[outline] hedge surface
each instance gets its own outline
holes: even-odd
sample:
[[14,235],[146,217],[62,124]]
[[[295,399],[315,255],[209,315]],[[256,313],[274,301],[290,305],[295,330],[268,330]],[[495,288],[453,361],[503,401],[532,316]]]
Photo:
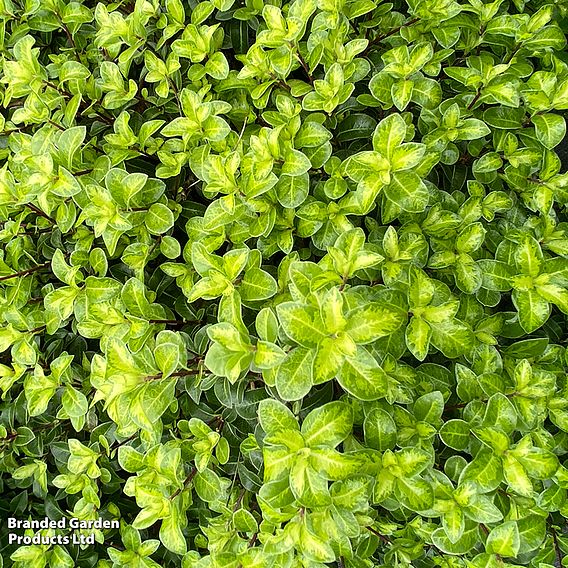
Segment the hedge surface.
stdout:
[[[0,511],[4,519],[120,520],[120,528],[12,530],[20,536],[44,535],[49,544],[10,543],[4,521],[0,546],[4,565],[19,568],[325,568],[413,567],[417,568],[567,567],[567,451],[568,177],[555,150],[565,137],[568,105],[567,0],[393,0],[203,0],[69,1],[65,0],[0,0],[0,159]],[[72,532],[96,537],[95,545],[65,543]]]

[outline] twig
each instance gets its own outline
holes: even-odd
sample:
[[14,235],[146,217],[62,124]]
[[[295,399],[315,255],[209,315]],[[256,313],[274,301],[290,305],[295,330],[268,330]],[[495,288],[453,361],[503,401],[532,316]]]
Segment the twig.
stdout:
[[517,44],[516,46],[510,55],[507,61],[506,62],[507,64],[511,62],[520,49],[523,47],[522,44]]
[[28,331],[27,333],[37,333],[44,330],[46,327],[46,325],[41,325],[43,326],[40,326]]
[[198,324],[203,322],[203,320],[192,320],[162,319],[152,319],[147,321],[149,322],[147,323],[154,324],[179,325]]
[[563,564],[563,555],[558,542],[557,535],[556,531],[553,526],[550,526],[555,552],[556,558],[556,568],[562,568]]
[[[184,370],[173,373],[166,378],[176,377],[175,378],[192,375],[200,374],[202,371],[202,369],[187,369],[189,370]],[[146,381],[159,380],[163,378],[163,373],[158,373],[160,374],[146,376],[144,380]]]
[[67,25],[60,20],[63,29],[71,46],[76,49],[76,45],[73,37]]
[[391,542],[390,538],[382,534],[372,527],[368,526],[367,525],[367,529],[372,533],[379,537],[382,541],[390,544]]
[[307,76],[310,83],[313,84],[313,77],[310,72],[309,68],[306,62],[299,52],[298,51],[295,55],[298,60],[303,68]]
[[240,493],[235,503],[233,508],[233,512],[237,511],[239,508],[244,496],[246,492],[245,488],[241,489]]
[[65,128],[57,123],[50,119],[49,118],[47,122],[58,129],[62,131],[65,131]]
[[48,220],[54,224],[56,224],[56,222],[53,218],[31,203],[26,203],[25,206],[32,210],[34,212],[38,215]]
[[377,44],[381,42],[385,39],[399,32],[402,28],[411,26],[420,21],[420,18],[416,17],[389,31],[376,37],[373,41],[370,41],[366,49],[362,53],[363,56],[367,55],[367,54],[372,46]]
[[478,90],[475,96],[468,106],[467,109],[470,110],[472,109],[479,99],[481,95],[481,92]]
[[188,475],[184,481],[183,486],[183,487],[178,489],[170,496],[170,500],[172,500],[180,494],[187,486],[193,479],[197,473],[197,468],[193,467],[191,471]]
[[35,228],[37,229],[33,231],[29,231],[21,232],[17,233],[17,236],[31,236],[52,231],[54,229],[51,227],[47,228]]
[[4,281],[10,279],[27,275],[40,270],[47,267],[51,265],[50,261],[35,267],[18,272],[9,275],[1,276],[0,281]]

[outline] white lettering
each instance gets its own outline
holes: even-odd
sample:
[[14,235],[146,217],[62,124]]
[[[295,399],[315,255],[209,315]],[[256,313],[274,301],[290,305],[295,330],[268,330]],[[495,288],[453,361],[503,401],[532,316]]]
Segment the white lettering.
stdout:
[[[33,544],[46,544],[44,545],[67,544],[94,545],[96,541],[96,536],[94,532],[89,534],[79,534],[46,536],[42,534],[45,529],[71,529],[75,530],[96,529],[120,529],[120,522],[117,520],[110,520],[101,518],[84,520],[73,517],[68,518],[64,517],[58,520],[50,519],[47,516],[42,519],[19,519],[12,517],[7,517],[7,523],[8,529],[12,529],[8,534],[9,544],[22,544],[26,545]],[[32,535],[20,535],[13,533],[13,529],[26,530],[30,529],[39,531]]]
[[72,539],[72,543],[74,544],[83,545],[91,545],[95,544],[95,535],[93,534],[85,535],[81,534],[73,533]]
[[107,529],[112,528],[113,521],[108,520],[99,518],[99,519],[95,520],[93,524],[93,528],[100,529]]

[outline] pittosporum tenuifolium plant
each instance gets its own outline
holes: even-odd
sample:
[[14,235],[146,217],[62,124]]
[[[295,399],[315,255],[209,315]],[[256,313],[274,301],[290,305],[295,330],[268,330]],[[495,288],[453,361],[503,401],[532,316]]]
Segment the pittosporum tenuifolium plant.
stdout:
[[[76,0],[0,0],[0,394],[0,510],[2,518],[116,520],[121,528],[81,529],[95,535],[95,545],[10,543],[4,520],[0,540],[2,565],[18,568],[410,568],[568,568],[568,385],[567,381],[568,247],[568,185],[565,114],[568,109],[567,0],[203,0]],[[55,537],[68,533],[56,528],[17,534]]]

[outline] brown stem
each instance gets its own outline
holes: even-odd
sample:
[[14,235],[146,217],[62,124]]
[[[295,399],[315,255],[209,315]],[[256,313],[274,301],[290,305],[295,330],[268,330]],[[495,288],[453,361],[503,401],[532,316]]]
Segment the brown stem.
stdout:
[[[189,370],[184,370],[172,373],[168,378],[175,377],[175,378],[199,374],[202,372],[202,369],[187,369]],[[144,380],[146,381],[159,380],[163,378],[163,373],[158,373],[160,374],[146,376]]]
[[119,443],[116,439],[113,443],[111,447],[113,449],[114,449],[123,445],[127,443],[133,439],[138,435],[138,431],[137,431],[129,437],[124,440],[120,442]]
[[468,403],[458,403],[458,404],[446,406],[444,410],[445,411],[450,411],[452,410],[464,408]]
[[85,112],[88,110],[86,109],[91,110],[104,122],[108,125],[112,126],[114,123],[114,118],[106,114],[100,110],[97,110],[93,105],[97,103],[93,102],[92,104],[85,107],[84,106],[83,112]]
[[8,443],[14,440],[18,435],[18,433],[16,432],[12,432],[5,437],[1,439],[0,438],[0,443]]
[[313,77],[310,72],[309,67],[304,59],[299,52],[296,52],[296,57],[300,63],[303,68],[305,73],[307,76],[310,83],[313,84]]
[[10,279],[27,275],[40,270],[47,267],[51,265],[50,261],[35,267],[18,272],[9,275],[1,276],[0,281],[4,281]]
[[184,325],[191,324],[195,324],[202,323],[204,320],[192,320],[162,319],[153,319],[148,321],[148,323],[155,324]]
[[184,481],[183,486],[183,487],[178,489],[171,495],[170,500],[172,500],[180,494],[187,486],[193,479],[197,473],[197,468],[193,467],[191,471],[188,475]]
[[34,212],[38,215],[48,220],[54,224],[56,224],[56,220],[51,217],[36,206],[31,203],[26,203],[25,206],[32,210]]
[[62,131],[65,131],[65,128],[57,123],[50,119],[49,118],[47,122],[58,129]]
[[514,49],[506,62],[507,64],[510,63],[515,56],[522,47],[522,44],[518,44]]
[[245,488],[241,489],[240,493],[235,503],[233,508],[233,512],[237,511],[238,510],[246,492]]
[[46,327],[46,325],[41,325],[43,326],[40,326],[28,331],[28,333],[37,333],[44,330]]
[[65,33],[70,44],[73,48],[77,48],[73,37],[65,23],[61,22],[62,27]]
[[481,92],[478,90],[474,98],[470,103],[467,108],[469,110],[471,110],[477,102],[479,99],[481,95]]
[[[60,424],[61,420],[55,420],[54,422],[50,422],[37,427],[33,429],[34,434],[35,433],[46,430],[51,429]],[[0,438],[0,443],[8,443],[12,441],[17,438],[19,432],[13,432],[9,434],[4,438]]]
[[[445,406],[444,410],[444,414],[445,413],[452,410],[464,408],[471,401],[467,402],[459,403],[453,405]],[[519,395],[518,394],[515,390],[514,392],[506,394],[505,396],[510,399],[515,397]],[[490,402],[489,401],[488,397],[487,399],[473,399],[484,403]]]
[[390,538],[382,534],[372,527],[368,526],[367,529],[372,533],[379,537],[382,541],[390,544],[391,542]]
[[563,555],[558,542],[556,530],[553,526],[550,526],[552,539],[553,541],[556,559],[555,564],[556,568],[562,568],[563,564]]
[[49,227],[51,228],[36,228],[36,230],[32,231],[28,231],[17,233],[17,236],[32,236],[43,233],[49,232],[53,230],[53,228]]
[[367,54],[372,46],[377,44],[381,42],[385,39],[399,32],[402,28],[411,26],[420,21],[420,18],[416,17],[385,33],[378,36],[372,41],[369,42],[369,44],[362,54],[363,56]]
[[61,94],[65,96],[70,98],[74,95],[62,87],[59,87],[50,81],[44,80],[44,84],[52,88],[57,91]]

